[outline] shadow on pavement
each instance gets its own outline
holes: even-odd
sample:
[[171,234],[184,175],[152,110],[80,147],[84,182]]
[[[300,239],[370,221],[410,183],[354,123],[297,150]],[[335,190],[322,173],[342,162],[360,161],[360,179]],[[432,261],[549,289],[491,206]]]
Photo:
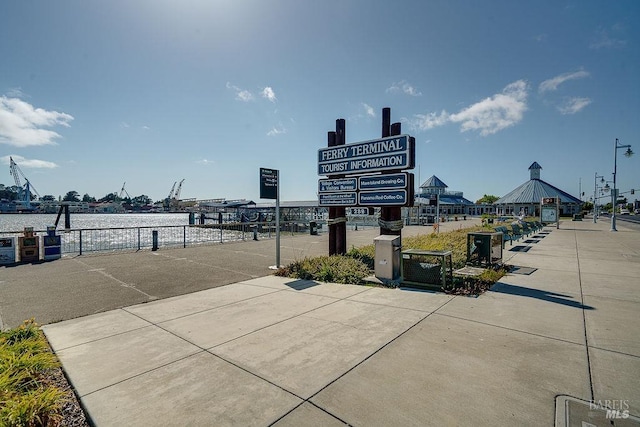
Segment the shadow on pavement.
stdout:
[[588,310],[593,310],[596,308],[586,305],[584,305],[578,301],[572,299],[573,297],[568,295],[547,291],[535,289],[498,282],[490,288],[490,292],[494,292],[520,296],[533,298],[577,308]]

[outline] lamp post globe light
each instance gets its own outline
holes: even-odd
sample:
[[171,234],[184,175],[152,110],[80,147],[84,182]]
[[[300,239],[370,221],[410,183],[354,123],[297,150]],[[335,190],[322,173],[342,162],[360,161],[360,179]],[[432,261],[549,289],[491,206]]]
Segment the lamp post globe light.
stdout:
[[612,203],[613,211],[611,219],[611,227],[610,231],[617,231],[616,226],[616,208],[618,192],[616,186],[617,162],[617,155],[618,149],[622,149],[626,148],[625,155],[626,157],[630,157],[633,155],[633,151],[631,149],[631,145],[620,145],[618,138],[616,138],[614,148],[614,163],[613,182],[612,199]]
[[599,177],[601,179],[601,183],[605,183],[604,176],[599,176],[596,171],[595,175],[594,184],[593,210],[593,222],[597,224],[597,218],[598,214],[597,207],[597,199],[598,201],[597,192],[598,188],[597,181]]

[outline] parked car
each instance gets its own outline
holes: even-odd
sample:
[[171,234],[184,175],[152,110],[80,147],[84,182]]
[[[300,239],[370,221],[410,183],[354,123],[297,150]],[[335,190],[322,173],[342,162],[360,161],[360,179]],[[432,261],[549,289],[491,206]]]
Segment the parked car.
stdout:
[[631,212],[627,209],[621,209],[620,211],[620,215],[629,215],[630,213]]

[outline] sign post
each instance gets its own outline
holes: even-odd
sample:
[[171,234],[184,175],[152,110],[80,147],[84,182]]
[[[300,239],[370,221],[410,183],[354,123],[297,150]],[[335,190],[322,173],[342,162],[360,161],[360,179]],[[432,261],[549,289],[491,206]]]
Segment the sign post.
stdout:
[[276,262],[275,266],[270,266],[271,269],[276,269],[280,268],[280,209],[279,186],[279,171],[274,169],[260,168],[260,198],[267,199],[276,199],[276,205],[275,211],[276,221]]
[[[341,119],[336,120],[336,131],[328,132],[328,147],[318,150],[318,175],[327,177],[318,181],[318,196],[319,206],[329,207],[329,255],[346,253],[346,207],[370,208],[375,206],[380,207],[380,234],[386,237],[398,236],[387,240],[393,241],[396,249],[400,247],[401,231],[403,224],[400,208],[404,206],[412,207],[414,202],[414,175],[403,170],[415,168],[415,138],[401,133],[401,123],[390,123],[390,108],[384,108],[382,116],[382,137],[378,139],[348,144],[345,143],[345,121]],[[376,248],[376,260],[378,256]]]

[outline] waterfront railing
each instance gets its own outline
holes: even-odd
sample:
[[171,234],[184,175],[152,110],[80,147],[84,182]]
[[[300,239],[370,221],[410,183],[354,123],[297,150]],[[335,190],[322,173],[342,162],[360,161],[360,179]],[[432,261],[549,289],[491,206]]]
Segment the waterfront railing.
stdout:
[[[267,239],[275,237],[275,223],[271,222],[257,223],[232,223],[197,225],[124,227],[57,230],[56,234],[61,236],[61,252],[66,255],[73,254],[81,255],[85,253],[112,251],[153,249],[154,245],[153,234],[157,232],[157,247],[182,247],[230,242]],[[292,234],[309,232],[309,223],[289,222],[282,222],[281,227],[281,233],[288,233]],[[20,231],[1,231],[0,237],[17,237],[24,234]],[[35,230],[34,235],[44,236],[48,233],[43,230]]]

